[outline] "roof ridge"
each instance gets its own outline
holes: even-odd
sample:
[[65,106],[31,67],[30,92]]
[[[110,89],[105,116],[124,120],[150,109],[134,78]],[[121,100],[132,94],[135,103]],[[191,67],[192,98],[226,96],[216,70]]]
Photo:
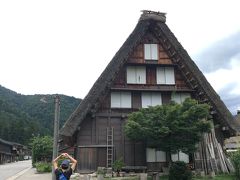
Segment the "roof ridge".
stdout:
[[166,13],[148,10],[143,10],[141,11],[142,13],[140,17],[139,21],[143,20],[147,20],[151,19],[165,23],[166,21]]

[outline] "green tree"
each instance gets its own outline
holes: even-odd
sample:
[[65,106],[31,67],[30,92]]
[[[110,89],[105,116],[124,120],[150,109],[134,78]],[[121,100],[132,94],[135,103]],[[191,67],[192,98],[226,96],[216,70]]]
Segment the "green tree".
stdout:
[[201,139],[202,133],[209,132],[211,128],[211,123],[206,119],[209,119],[209,106],[206,104],[200,104],[195,100],[188,98],[181,104],[171,103],[169,104],[141,109],[137,112],[134,112],[129,115],[127,123],[125,125],[125,129],[126,135],[132,140],[145,142],[148,147],[156,148],[170,153],[175,153],[181,151],[186,153],[190,153],[196,151],[196,145]]
[[47,162],[51,161],[53,145],[53,141],[52,137],[48,136],[45,136],[43,137],[38,136],[33,138],[31,143],[30,144],[30,145],[32,149],[32,163],[34,164],[41,161]]
[[239,149],[235,152],[233,152],[229,153],[231,160],[235,169],[235,174],[234,172],[236,179],[240,179],[240,151]]

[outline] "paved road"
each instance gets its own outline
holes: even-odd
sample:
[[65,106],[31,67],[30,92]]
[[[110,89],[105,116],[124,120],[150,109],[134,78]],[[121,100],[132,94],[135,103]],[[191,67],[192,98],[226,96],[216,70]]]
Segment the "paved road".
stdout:
[[26,169],[30,169],[28,168],[32,167],[32,161],[30,160],[26,160],[28,161],[20,161],[13,163],[9,163],[2,165],[0,165],[0,180],[5,180],[17,174]]

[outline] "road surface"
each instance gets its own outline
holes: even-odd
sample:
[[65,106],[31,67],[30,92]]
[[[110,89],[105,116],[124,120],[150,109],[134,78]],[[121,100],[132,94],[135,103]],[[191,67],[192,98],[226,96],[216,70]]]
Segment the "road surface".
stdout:
[[13,177],[17,175],[25,170],[26,170],[32,167],[32,161],[30,160],[26,160],[24,161],[20,161],[12,163],[8,163],[1,165],[0,166],[0,180],[7,180],[14,179]]

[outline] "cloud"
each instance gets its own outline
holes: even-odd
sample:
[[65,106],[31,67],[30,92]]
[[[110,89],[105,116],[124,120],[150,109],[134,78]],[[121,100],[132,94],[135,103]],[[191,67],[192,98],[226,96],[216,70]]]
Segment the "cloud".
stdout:
[[238,109],[239,111],[240,109],[240,94],[237,95],[233,93],[231,93],[233,89],[237,88],[237,84],[233,83],[229,84],[227,85],[229,86],[226,86],[219,91],[218,93],[232,114],[236,114]]
[[234,114],[236,114],[237,110],[240,110],[240,80],[239,76],[240,68],[240,32],[233,34],[228,37],[217,42],[213,44],[207,48],[195,57],[195,61],[198,66],[205,75],[207,79],[215,90],[220,96],[230,111]]
[[217,42],[213,44],[195,57],[195,60],[201,70],[208,73],[214,71],[221,68],[230,69],[231,67],[230,63],[232,59],[237,59],[240,63],[240,32],[233,34],[228,37]]

